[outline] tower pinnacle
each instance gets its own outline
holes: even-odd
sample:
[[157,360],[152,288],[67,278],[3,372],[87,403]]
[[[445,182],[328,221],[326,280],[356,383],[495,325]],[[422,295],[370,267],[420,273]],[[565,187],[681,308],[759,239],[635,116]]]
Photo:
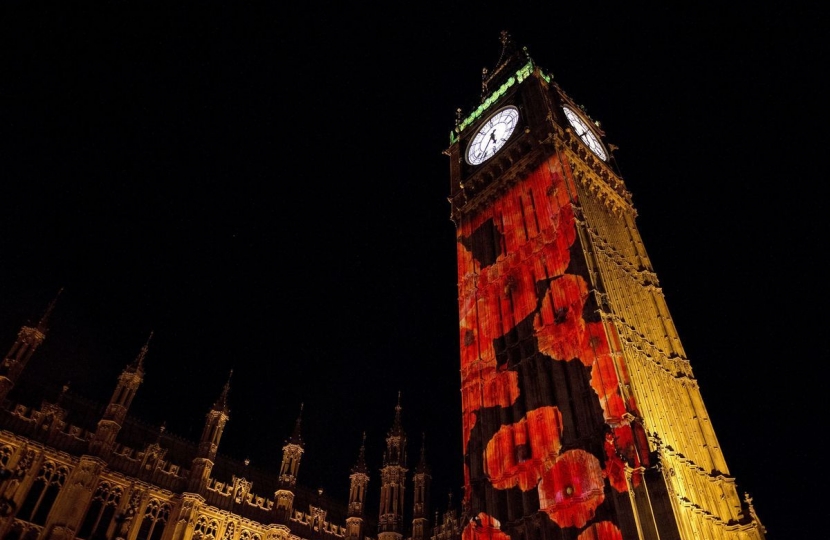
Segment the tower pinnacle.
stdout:
[[304,403],[300,403],[300,411],[297,418],[294,429],[290,437],[288,442],[302,447],[304,443],[302,439],[301,432],[302,413],[304,405]]
[[132,373],[143,373],[143,362],[145,358],[148,351],[149,345],[154,333],[151,331],[145,343],[140,350],[138,354],[132,363],[128,365],[127,370]]
[[364,430],[362,437],[362,441],[357,461],[352,470],[353,473],[358,473],[367,474],[368,471],[365,460],[365,449],[366,433]]
[[233,370],[231,369],[227,380],[219,397],[213,406],[213,410],[226,412],[226,415],[229,411],[228,400],[230,386],[230,382],[233,374]]
[[37,325],[37,329],[42,333],[46,333],[48,329],[48,322],[54,309],[56,305],[57,301],[64,289],[61,287],[55,297],[50,303],[39,321]]

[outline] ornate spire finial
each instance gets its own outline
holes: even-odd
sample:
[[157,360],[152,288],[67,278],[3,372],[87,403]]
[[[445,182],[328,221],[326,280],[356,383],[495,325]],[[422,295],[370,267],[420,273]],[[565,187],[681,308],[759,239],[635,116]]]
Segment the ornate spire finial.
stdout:
[[213,407],[214,410],[218,410],[226,412],[228,411],[228,399],[229,395],[230,383],[233,373],[233,369],[231,369],[227,380],[219,397],[215,403]]
[[133,363],[129,366],[131,371],[143,370],[143,362],[146,355],[147,354],[150,341],[152,338],[154,333],[155,332],[151,331],[146,341]]
[[416,473],[423,474],[429,474],[430,469],[426,462],[425,441],[426,435],[422,431],[422,442],[420,450],[420,455],[418,463],[416,467]]
[[60,405],[62,402],[64,397],[68,391],[70,386],[70,381],[67,381],[62,387],[62,388],[57,400],[57,404]]
[[295,444],[303,447],[303,443],[301,434],[301,430],[302,412],[305,404],[301,402],[300,407],[300,411],[298,417],[296,421],[294,430],[289,440],[290,444]]
[[402,411],[401,402],[401,390],[398,393],[398,398],[397,403],[395,409],[395,417],[392,430],[394,433],[398,433],[402,430],[401,421],[401,409]]
[[366,432],[364,431],[362,435],[362,440],[357,461],[355,465],[352,469],[352,472],[366,473],[368,469],[367,468],[365,460],[365,452]]
[[482,103],[487,98],[490,92],[495,90],[511,76],[516,73],[516,70],[531,60],[526,48],[524,47],[520,52],[508,31],[502,31],[499,38],[501,45],[501,49],[499,57],[492,70],[483,69],[482,74]]
[[61,287],[53,300],[51,301],[37,325],[37,329],[42,333],[46,333],[48,329],[48,321],[55,307],[57,301],[64,289],[65,288]]

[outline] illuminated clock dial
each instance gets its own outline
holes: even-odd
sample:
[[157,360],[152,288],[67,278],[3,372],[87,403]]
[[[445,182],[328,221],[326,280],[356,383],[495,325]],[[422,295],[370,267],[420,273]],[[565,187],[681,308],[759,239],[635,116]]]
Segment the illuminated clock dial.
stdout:
[[499,110],[489,117],[482,125],[471,141],[466,154],[466,160],[471,165],[479,165],[491,157],[503,147],[514,131],[518,123],[519,117],[519,110],[514,106],[508,106]]
[[597,136],[588,126],[581,116],[568,107],[563,107],[564,113],[575,132],[594,154],[604,161],[607,160],[607,155],[602,144]]

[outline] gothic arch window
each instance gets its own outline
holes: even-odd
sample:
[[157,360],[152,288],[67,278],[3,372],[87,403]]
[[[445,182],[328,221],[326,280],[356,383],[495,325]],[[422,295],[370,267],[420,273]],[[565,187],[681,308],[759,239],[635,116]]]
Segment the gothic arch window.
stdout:
[[152,499],[148,502],[138,535],[138,540],[160,540],[168,520],[171,508],[168,503],[162,503],[156,499]]
[[234,522],[229,522],[226,529],[224,534],[222,540],[233,540],[235,529],[235,527]]
[[248,530],[243,530],[240,535],[239,540],[252,540],[251,537],[251,532]]
[[3,445],[5,446],[0,447],[0,466],[4,469],[7,467],[12,455],[14,451],[12,447],[7,445]]
[[43,465],[19,511],[18,517],[38,525],[44,525],[48,514],[69,474],[68,467],[60,466],[51,461],[47,461]]
[[194,527],[194,538],[216,539],[218,524],[216,520],[211,520],[209,523],[207,519],[203,516],[199,517]]
[[121,499],[123,492],[121,487],[112,485],[108,482],[101,482],[98,486],[93,496],[85,518],[77,535],[78,538],[94,540],[106,538],[107,529],[115,516],[115,512]]

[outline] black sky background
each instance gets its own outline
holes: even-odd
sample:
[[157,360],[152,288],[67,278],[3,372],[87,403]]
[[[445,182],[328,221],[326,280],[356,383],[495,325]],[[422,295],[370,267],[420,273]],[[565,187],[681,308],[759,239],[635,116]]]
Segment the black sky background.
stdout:
[[817,7],[805,5],[634,8],[606,3],[511,2],[509,7],[458,1],[437,7],[417,5],[202,3],[184,8],[112,1],[92,9],[12,3],[4,7],[0,188],[0,347],[9,347],[20,325],[37,319],[62,287],[49,335],[23,376],[70,384],[71,392],[106,402],[119,375],[152,333],[144,383],[130,412],[183,437],[198,438],[206,414],[231,372],[231,416],[219,452],[267,469],[277,466],[302,404],[305,450],[299,482],[344,498],[364,430],[373,492],[377,491],[382,448],[401,392],[402,421],[409,438],[409,465],[416,465],[422,434],[434,476],[433,505],[443,511],[450,489],[459,500],[462,475],[454,226],[449,219],[449,165],[445,150],[457,107],[466,113],[479,103],[481,68],[492,68],[500,53],[499,33],[506,29],[604,129],[639,214],[638,223],[738,489],[749,492],[771,539],[808,537],[819,530],[812,509],[824,480],[823,419],[828,353],[825,324],[827,223],[819,160],[827,155],[821,75],[828,61]]

